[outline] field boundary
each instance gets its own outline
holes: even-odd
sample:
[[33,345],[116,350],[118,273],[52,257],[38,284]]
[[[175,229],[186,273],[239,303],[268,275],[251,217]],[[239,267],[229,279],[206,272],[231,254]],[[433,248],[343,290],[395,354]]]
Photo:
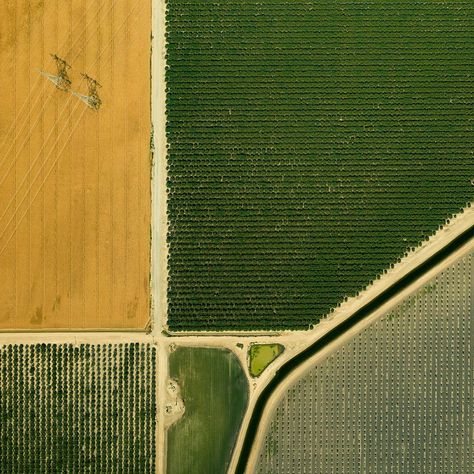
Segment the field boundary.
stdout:
[[[364,323],[378,317],[409,294],[414,291],[441,268],[451,261],[453,253],[465,252],[474,247],[473,235],[474,231],[474,214],[470,207],[464,215],[464,221],[456,220],[456,228],[451,227],[449,232],[444,228],[438,232],[444,237],[441,242],[438,238],[431,246],[427,247],[419,258],[410,262],[410,266],[396,278],[392,275],[392,281],[378,288],[378,292],[373,291],[365,300],[365,304],[358,305],[348,314],[332,318],[326,322],[324,332],[318,338],[311,338],[311,332],[305,338],[305,347],[297,352],[283,353],[281,362],[271,375],[267,374],[267,385],[261,385],[249,402],[249,407],[244,419],[243,428],[239,436],[229,472],[241,474],[247,472],[252,472],[250,468],[257,457],[258,440],[262,437],[268,422],[268,418],[271,414],[271,407],[276,406],[275,398],[288,387],[293,379],[290,374],[294,371],[299,375],[306,365],[296,362],[297,358],[302,357],[304,352],[311,351],[314,346],[320,343],[323,347],[331,342],[331,337],[338,339],[345,336],[330,336],[338,329],[348,325],[347,330],[353,331],[352,326]],[[306,356],[309,365],[313,364],[313,358],[319,355],[322,348],[314,348],[315,356]],[[286,370],[289,374],[285,375],[279,370],[294,363],[295,368]],[[402,285],[400,289],[383,301],[384,295]],[[442,256],[440,263],[435,260],[440,255],[444,255],[447,251],[449,256]],[[410,276],[420,271],[422,275]],[[416,279],[405,284],[411,277]]]
[[152,32],[151,77],[152,85],[151,89],[153,145],[152,181],[151,230],[151,319],[152,333],[160,332],[166,327],[168,303],[167,299],[168,263],[168,252],[167,237],[168,229],[167,206],[167,148],[166,125],[167,120],[166,109],[166,0],[152,0]]
[[443,273],[474,252],[474,226],[470,232],[470,238],[463,244],[427,271],[411,284],[379,307],[374,311],[356,322],[326,345],[322,344],[320,349],[293,370],[287,377],[279,382],[276,388],[267,400],[267,404],[263,410],[258,429],[252,430],[254,438],[250,454],[247,458],[247,466],[245,471],[235,471],[254,474],[264,447],[269,427],[282,401],[293,387],[301,381],[319,364],[323,363],[326,359],[351,342],[355,338],[376,323],[399,308],[403,307],[407,300],[418,295],[423,298],[423,289]]
[[166,87],[166,0],[152,0],[151,79],[152,146],[153,150],[153,157],[151,174],[152,192],[151,217],[151,272],[150,276],[151,306],[150,310],[151,330],[151,335],[159,341],[158,348],[158,361],[156,386],[157,406],[156,429],[156,473],[166,473],[167,461],[167,433],[164,404],[167,397],[166,386],[169,375],[169,345],[162,331],[166,322],[168,306],[167,293],[168,269],[168,252],[167,237],[168,229],[167,206],[167,182]]
[[[167,302],[161,309],[162,332],[170,337],[205,336],[225,337],[232,336],[248,337],[257,336],[284,336],[298,334],[305,337],[311,333],[315,337],[321,335],[321,327],[335,318],[341,318],[354,311],[375,295],[411,269],[421,259],[427,258],[425,254],[441,248],[445,239],[454,234],[460,233],[474,222],[474,203],[469,203],[468,207],[458,214],[447,218],[438,231],[434,232],[429,238],[407,252],[404,256],[400,257],[400,262],[396,263],[375,278],[373,282],[364,287],[356,296],[350,297],[317,322],[314,323],[312,328],[305,330],[295,330],[287,329],[266,331],[262,330],[236,331],[172,331],[167,324]],[[160,278],[165,286],[168,278],[167,265],[163,264],[166,271]],[[163,298],[166,302],[166,293]]]

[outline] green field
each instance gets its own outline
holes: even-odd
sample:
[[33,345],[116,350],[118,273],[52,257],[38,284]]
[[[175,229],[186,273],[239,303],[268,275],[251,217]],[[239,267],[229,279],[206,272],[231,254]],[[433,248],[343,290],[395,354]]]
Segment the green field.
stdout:
[[169,248],[169,326],[173,330],[306,329],[349,296],[355,295],[410,249],[417,246],[474,198],[472,162],[474,93],[474,3],[462,1],[364,1],[308,0],[303,2],[239,0],[212,2],[204,0],[170,0],[167,4],[167,100]]
[[283,352],[284,348],[281,344],[251,344],[250,346],[248,355],[249,359],[249,371],[251,376],[255,377],[259,376],[268,365]]
[[58,344],[15,345],[0,346],[0,470],[1,474],[60,473],[102,473],[113,474],[134,473],[155,474],[155,423],[156,415],[155,380],[156,352],[154,346],[139,344],[78,345]]
[[178,382],[185,407],[185,416],[168,430],[167,474],[225,474],[228,466],[235,441],[247,403],[248,389],[246,378],[239,361],[229,350],[180,347],[170,355],[170,377]]

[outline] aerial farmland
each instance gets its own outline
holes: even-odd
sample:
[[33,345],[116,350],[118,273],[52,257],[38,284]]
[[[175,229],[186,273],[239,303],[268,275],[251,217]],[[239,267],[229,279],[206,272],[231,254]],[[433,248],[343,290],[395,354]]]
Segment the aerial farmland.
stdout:
[[312,473],[409,472],[423,473],[446,472],[470,472],[474,462],[470,438],[473,422],[472,397],[473,373],[472,326],[474,255],[471,251],[374,323],[319,361],[285,392],[271,419],[255,470],[258,474],[308,472]]
[[69,0],[64,2],[19,0],[14,2],[2,2],[0,52],[1,79],[0,123],[0,264],[3,273],[0,282],[0,328],[9,330],[143,328],[149,323],[150,199],[150,80],[150,2],[126,2]]
[[0,451],[1,469],[3,473],[55,472],[100,472],[115,473],[132,472],[155,473],[156,366],[156,351],[154,347],[142,344],[94,345],[44,344],[13,344],[0,347]]
[[[206,474],[210,472],[226,472],[237,435],[247,403],[248,394],[247,381],[239,361],[232,352],[219,349],[179,347],[170,356],[170,377],[175,380],[182,389],[181,395],[186,402],[183,420],[179,421],[168,430],[167,474],[179,474],[185,472],[193,472],[197,474]],[[183,451],[187,452],[188,456],[183,456]]]
[[356,295],[472,201],[472,70],[474,19],[473,2],[311,1],[306,2],[235,0],[215,3],[202,0],[173,0],[168,2],[167,31],[167,111],[169,246],[168,324],[172,331],[301,330],[310,328],[347,298]]
[[270,0],[99,0],[3,0],[0,18],[0,385],[0,474],[357,474],[473,474],[472,307],[474,240],[473,104],[474,5],[468,1]]

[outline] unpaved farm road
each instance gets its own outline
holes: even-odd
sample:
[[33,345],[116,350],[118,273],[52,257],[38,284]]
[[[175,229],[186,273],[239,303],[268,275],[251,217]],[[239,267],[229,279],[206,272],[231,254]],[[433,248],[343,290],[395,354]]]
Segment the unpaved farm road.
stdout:
[[273,377],[265,387],[260,387],[259,393],[255,393],[245,417],[229,471],[236,474],[253,473],[260,449],[265,438],[265,433],[274,411],[288,388],[318,362],[326,358],[331,352],[345,344],[359,332],[385,314],[437,274],[467,253],[474,249],[474,225],[472,209],[469,210],[455,228],[451,227],[451,232],[441,232],[440,237],[435,239],[437,245],[426,245],[424,251],[411,261],[410,268],[395,278],[393,274],[382,291],[371,296],[368,302],[358,308],[345,318],[336,317],[332,321],[331,328],[322,336],[311,341],[311,336],[305,337],[307,345],[303,350],[284,363],[273,373]]
[[[150,332],[105,331],[77,332],[0,332],[0,344],[18,343],[125,343],[138,342],[155,344],[158,351],[157,385],[158,412],[156,437],[157,441],[157,473],[166,473],[166,416],[164,412],[168,374],[168,358],[171,345],[226,348],[234,352],[245,368],[247,364],[247,350],[250,343],[279,343],[285,345],[285,351],[255,380],[246,371],[249,384],[249,404],[242,424],[229,469],[229,473],[251,473],[264,437],[265,430],[274,408],[289,386],[311,366],[386,312],[465,252],[474,248],[474,209],[468,208],[435,235],[356,297],[349,299],[311,331],[284,332],[277,334],[270,332],[266,333],[170,334],[165,331],[166,323],[160,303],[163,293],[162,289],[153,291],[155,305],[152,315],[153,324]],[[238,343],[243,344],[243,348],[236,347]]]

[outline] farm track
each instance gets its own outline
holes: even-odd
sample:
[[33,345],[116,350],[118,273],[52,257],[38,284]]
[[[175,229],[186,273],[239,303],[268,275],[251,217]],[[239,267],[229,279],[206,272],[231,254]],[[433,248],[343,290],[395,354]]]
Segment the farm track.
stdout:
[[[163,473],[166,460],[166,440],[164,411],[159,404],[164,398],[168,368],[169,345],[174,344],[178,346],[227,348],[235,353],[244,367],[247,363],[246,353],[250,343],[279,343],[285,345],[285,352],[276,359],[262,374],[258,379],[254,379],[247,373],[249,388],[249,403],[233,456],[229,473],[244,471],[237,471],[237,464],[244,440],[244,434],[249,432],[248,426],[255,408],[261,399],[261,395],[270,389],[266,387],[275,385],[275,376],[283,366],[302,353],[309,350],[310,346],[347,321],[378,296],[408,274],[415,268],[430,260],[462,235],[471,234],[474,223],[474,210],[470,207],[427,242],[357,297],[349,300],[313,330],[305,333],[301,332],[285,333],[278,335],[247,333],[230,335],[225,333],[216,334],[182,335],[167,334],[163,332],[161,312],[155,307],[154,316],[155,323],[150,332],[85,332],[81,331],[48,333],[44,332],[0,332],[0,344],[54,343],[59,344],[70,343],[74,344],[89,343],[93,344],[139,342],[155,344],[158,348],[158,369],[157,392],[158,402],[157,425],[157,473]],[[299,366],[288,380],[282,381],[270,399],[277,401],[288,385],[304,370],[304,366]],[[437,269],[432,269],[410,287],[387,303],[382,312],[395,303],[406,293],[412,291]],[[381,310],[376,310],[371,317],[379,317]],[[245,345],[242,349],[237,348],[238,343]],[[268,415],[264,414],[264,422]],[[256,439],[255,446],[260,442]]]
[[[256,380],[248,377],[250,392],[249,406],[234,454],[230,472],[241,472],[238,464],[251,415],[262,394],[273,381],[276,373],[286,364],[336,327],[352,317],[363,305],[400,279],[409,271],[429,258],[474,224],[473,208],[466,209],[464,214],[458,216],[426,242],[356,297],[351,298],[310,331],[254,331],[240,331],[210,333],[204,332],[179,332],[163,333],[167,328],[167,303],[166,290],[167,272],[166,259],[167,255],[166,238],[167,227],[166,210],[166,143],[165,128],[164,37],[160,33],[154,37],[155,45],[154,76],[159,77],[157,89],[153,91],[154,103],[158,105],[153,112],[155,156],[153,178],[157,191],[153,197],[152,260],[152,286],[153,304],[151,332],[145,333],[142,328],[135,331],[107,330],[107,324],[102,331],[89,330],[47,332],[0,332],[0,344],[38,343],[103,343],[146,342],[158,345],[158,378],[157,389],[158,403],[164,398],[168,361],[169,344],[202,347],[227,347],[236,354],[245,367],[246,361],[246,350],[250,342],[285,344],[286,351]],[[166,461],[166,436],[163,410],[159,408],[157,428],[157,473],[163,474]],[[301,365],[273,392],[272,399],[278,399],[285,387],[305,369]],[[157,2],[159,12],[155,11],[154,23],[164,32],[164,1]],[[244,343],[244,349],[236,349],[236,343]],[[379,311],[375,311],[371,317],[378,317]],[[257,438],[251,448],[260,444]],[[264,423],[267,416],[266,412],[262,416]],[[145,255],[144,270],[148,260]],[[138,327],[145,327],[145,320]],[[395,300],[386,304],[396,304]]]
[[332,329],[282,365],[275,371],[272,379],[254,399],[254,403],[245,421],[234,457],[230,472],[238,474],[251,473],[256,462],[259,448],[265,436],[265,428],[268,424],[274,409],[288,387],[318,361],[323,359],[336,348],[341,346],[353,336],[383,315],[420,287],[434,276],[464,255],[474,249],[474,224],[472,220],[467,229],[450,240],[439,250],[424,261],[419,261],[417,265],[406,274],[344,320],[337,324],[333,325]]

